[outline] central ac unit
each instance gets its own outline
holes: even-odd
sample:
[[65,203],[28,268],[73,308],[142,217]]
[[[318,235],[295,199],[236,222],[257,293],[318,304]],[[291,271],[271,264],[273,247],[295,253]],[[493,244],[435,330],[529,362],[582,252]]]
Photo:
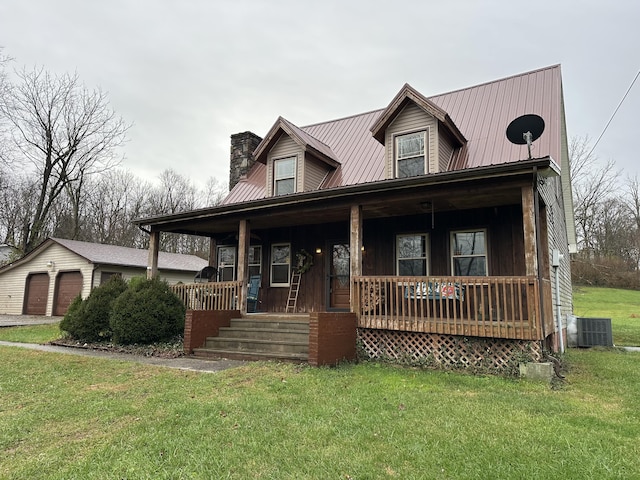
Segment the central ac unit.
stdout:
[[606,346],[613,347],[613,342],[611,319],[609,318],[599,318],[577,317],[577,343],[578,347]]

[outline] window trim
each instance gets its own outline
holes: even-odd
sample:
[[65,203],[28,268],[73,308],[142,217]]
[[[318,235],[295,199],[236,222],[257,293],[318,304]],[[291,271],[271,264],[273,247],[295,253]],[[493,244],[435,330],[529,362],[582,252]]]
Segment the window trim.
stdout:
[[[272,159],[272,195],[275,196],[286,195],[290,193],[286,193],[278,194],[276,186],[278,181],[290,179],[294,180],[293,181],[293,193],[297,193],[297,185],[298,155],[289,155],[287,156],[280,157]],[[285,160],[293,160],[294,165],[293,172],[293,176],[291,177],[276,178],[276,163]]]
[[[270,265],[269,272],[270,287],[290,287],[291,269],[291,260],[292,256],[291,243],[289,242],[281,242],[277,243],[271,243],[269,265]],[[287,276],[287,283],[275,283],[273,280],[273,267],[281,265],[287,265],[288,269]],[[274,263],[274,254],[273,256],[274,247],[280,247],[282,246],[288,246],[289,250],[289,255],[287,263]]]
[[[469,228],[465,229],[453,230],[450,233],[450,260],[451,274],[455,276],[455,258],[476,258],[481,257],[485,258],[485,272],[483,276],[489,276],[489,264],[488,237],[487,228]],[[460,233],[478,233],[481,232],[484,234],[484,254],[474,254],[464,255],[460,254],[456,255],[454,249],[454,235]]]
[[405,160],[418,157],[408,157],[404,159],[399,158],[398,140],[402,137],[419,133],[422,133],[424,138],[424,147],[423,158],[424,162],[422,175],[429,174],[429,146],[430,130],[428,126],[427,127],[419,129],[407,131],[397,132],[393,134],[393,164],[394,178],[412,178],[410,177],[399,177],[398,161]]
[[[258,275],[262,276],[262,268],[263,250],[262,245],[250,245],[250,249],[254,248],[259,250],[260,253],[258,262],[255,262],[255,260],[252,264],[249,260],[249,256],[248,255],[247,262],[247,269],[250,270],[252,266],[253,267],[257,266],[258,268]],[[251,276],[251,274],[248,275]]]
[[[219,281],[235,281],[237,273],[238,247],[234,245],[217,245],[216,257],[217,279]],[[230,248],[234,250],[234,264],[229,264],[224,267],[221,266],[220,257],[220,251],[224,248]],[[223,280],[222,277],[223,268],[230,268],[231,266],[233,270],[232,280]]]
[[[400,260],[407,260],[424,259],[426,266],[426,271],[424,276],[430,276],[430,258],[431,252],[430,237],[429,233],[425,232],[415,232],[411,233],[407,232],[408,233],[400,233],[395,235],[395,267],[396,275],[400,277]],[[407,237],[409,236],[423,236],[425,239],[425,257],[400,257],[398,242],[399,237]]]

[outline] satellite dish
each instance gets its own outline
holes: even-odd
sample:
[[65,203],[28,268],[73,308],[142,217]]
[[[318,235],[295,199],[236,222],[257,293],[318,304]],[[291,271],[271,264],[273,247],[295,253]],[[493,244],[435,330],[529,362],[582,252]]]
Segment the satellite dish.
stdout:
[[526,114],[515,119],[507,126],[506,135],[509,141],[517,145],[522,145],[527,144],[528,147],[529,159],[531,159],[531,144],[541,136],[544,131],[545,126],[545,122],[540,116],[533,114]]

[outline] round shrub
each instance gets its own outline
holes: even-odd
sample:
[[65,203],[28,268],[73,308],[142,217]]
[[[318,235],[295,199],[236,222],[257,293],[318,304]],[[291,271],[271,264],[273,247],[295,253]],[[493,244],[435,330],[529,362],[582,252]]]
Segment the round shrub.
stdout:
[[67,333],[72,337],[77,339],[81,339],[84,332],[84,326],[82,320],[84,313],[85,302],[83,300],[80,294],[74,298],[60,324],[60,330]]
[[[95,341],[108,340],[112,337],[109,322],[109,318],[112,304],[115,299],[127,289],[127,283],[119,276],[112,276],[108,281],[92,290],[88,298],[76,306],[74,305],[78,299],[74,300],[61,324],[61,329],[68,332],[74,338],[86,341]],[[65,322],[69,316],[69,322]]]
[[113,302],[110,318],[110,324],[113,335],[113,342],[122,344],[147,344],[159,341],[168,340],[183,332],[184,328],[185,307],[181,300],[171,291],[167,283],[155,278],[151,280],[140,280],[132,281],[128,289]]

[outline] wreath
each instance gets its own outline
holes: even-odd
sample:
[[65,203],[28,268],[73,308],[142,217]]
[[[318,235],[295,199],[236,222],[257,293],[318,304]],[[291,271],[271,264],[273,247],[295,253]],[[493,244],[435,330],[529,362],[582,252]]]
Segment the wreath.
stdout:
[[298,273],[303,274],[309,270],[313,265],[313,256],[305,250],[303,249],[296,253],[296,262],[295,269]]

